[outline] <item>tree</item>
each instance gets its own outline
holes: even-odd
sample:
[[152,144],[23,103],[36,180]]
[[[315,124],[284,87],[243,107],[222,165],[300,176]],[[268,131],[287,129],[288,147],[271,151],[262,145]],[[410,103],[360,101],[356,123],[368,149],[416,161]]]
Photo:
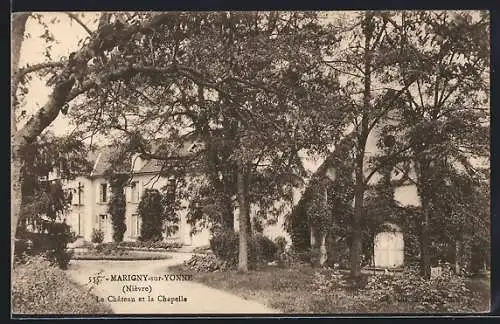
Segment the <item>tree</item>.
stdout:
[[[342,123],[342,107],[339,101],[338,85],[334,73],[320,67],[321,50],[325,43],[330,44],[331,35],[320,26],[315,15],[311,13],[199,13],[187,16],[179,15],[172,28],[178,33],[160,32],[128,46],[115,60],[131,55],[137,60],[150,64],[141,74],[122,82],[116,82],[102,91],[89,93],[84,106],[94,108],[97,114],[107,116],[101,130],[118,129],[134,139],[135,147],[145,157],[165,161],[165,165],[185,165],[195,160],[206,180],[195,195],[202,201],[213,204],[222,216],[217,218],[226,229],[233,229],[235,206],[240,209],[240,225],[250,229],[249,211],[253,202],[267,208],[275,195],[302,169],[298,153],[302,149],[324,151],[328,141],[337,136],[341,129],[334,126]],[[182,147],[189,137],[203,140],[203,148],[188,159],[175,155],[176,148]],[[88,125],[92,124],[93,116],[74,110],[77,119]],[[159,137],[160,143],[153,151],[150,143]],[[204,207],[196,203],[192,205],[199,211]],[[241,235],[243,250],[246,237]],[[164,68],[175,63],[175,69]],[[250,178],[255,186],[249,187]],[[201,195],[202,190],[210,196]]]
[[[20,213],[22,197],[21,186],[24,180],[21,171],[24,165],[23,152],[55,119],[61,111],[66,112],[68,103],[80,95],[92,89],[98,88],[105,83],[138,73],[143,70],[140,66],[127,64],[115,65],[109,65],[105,63],[113,49],[128,42],[134,37],[149,33],[164,25],[168,25],[171,17],[176,14],[170,13],[135,15],[131,17],[117,13],[115,21],[111,23],[111,14],[105,12],[101,17],[96,31],[92,33],[77,51],[71,53],[68,58],[63,58],[59,61],[42,63],[20,69],[17,68],[20,47],[23,39],[25,26],[28,16],[24,14],[14,16],[12,28],[13,41],[12,80],[12,90],[13,104],[11,108],[11,143],[12,209],[11,236],[14,240]],[[31,116],[21,128],[17,129],[15,120],[18,86],[23,85],[33,72],[38,72],[46,76],[48,72],[53,74],[47,84],[53,89],[46,104]]]
[[[33,213],[34,204],[45,204],[45,198],[43,198],[47,189],[47,181],[51,172],[55,172],[63,179],[73,179],[77,174],[85,173],[90,170],[91,166],[87,159],[87,148],[79,139],[72,136],[58,137],[49,132],[46,132],[37,138],[37,141],[26,147],[23,153],[23,158],[26,162],[21,172],[24,180],[21,187],[22,199],[22,205],[20,219],[18,226],[22,231],[26,221],[33,223],[37,222],[44,212],[35,207],[38,212]],[[62,206],[57,208],[62,211]],[[63,197],[66,199],[71,197]]]
[[[349,224],[347,224],[351,214],[350,205],[352,201],[353,185],[353,174],[351,153],[353,148],[355,138],[352,134],[341,139],[336,145],[334,150],[314,173],[308,183],[306,189],[298,203],[294,206],[285,223],[286,229],[292,234],[292,240],[298,249],[302,250],[310,245],[313,251],[311,263],[323,265],[327,260],[327,254],[332,251],[327,251],[327,238],[338,240],[347,236]],[[306,222],[304,231],[304,225],[301,226],[301,220]],[[304,244],[302,240],[309,241]],[[298,226],[300,232],[296,232]]]
[[[484,158],[489,156],[489,109],[482,106],[488,104],[488,74],[489,70],[488,17],[486,13],[450,12],[416,12],[406,13],[401,25],[405,36],[401,41],[407,54],[413,58],[399,67],[398,72],[402,78],[415,80],[414,84],[406,89],[403,99],[399,125],[386,127],[386,132],[396,134],[397,145],[411,148],[406,153],[406,160],[411,162],[416,174],[416,183],[422,207],[422,218],[420,222],[421,256],[421,272],[424,277],[429,278],[431,262],[429,247],[431,239],[431,223],[444,216],[452,214],[436,207],[454,196],[454,202],[459,206],[465,203],[464,196],[458,199],[454,193],[447,198],[443,197],[443,175],[456,174],[457,168],[466,170],[465,174],[472,179],[488,177],[470,162],[472,158]],[[455,181],[451,188],[460,191],[465,187]],[[415,75],[416,70],[424,72]]]
[[163,213],[162,197],[160,192],[155,189],[146,189],[138,206],[138,212],[142,220],[140,240],[143,241],[158,241],[162,239]]
[[[25,30],[26,22],[29,16],[29,13],[13,14],[12,21],[11,46],[12,50],[11,57],[11,74],[18,70],[19,61],[21,48]],[[11,264],[13,264],[14,258],[15,235],[18,224],[18,220],[21,207],[21,182],[13,181],[11,180],[11,210],[13,214],[11,221]],[[17,82],[11,82],[11,126],[11,144],[13,141],[13,137],[17,130],[16,124],[15,111],[17,86]],[[14,150],[11,149],[11,179],[15,179],[19,179],[21,167],[20,162],[15,166],[16,159],[14,159]]]
[[[399,15],[395,13],[366,11],[341,21],[340,28],[344,30],[343,34],[345,43],[336,54],[330,55],[331,59],[325,59],[325,64],[343,74],[346,79],[345,85],[346,93],[350,98],[348,102],[351,108],[352,122],[356,139],[353,151],[354,163],[354,207],[352,221],[350,268],[352,277],[358,277],[360,273],[362,242],[362,223],[365,212],[364,204],[366,188],[372,177],[384,166],[384,162],[378,161],[370,157],[366,151],[367,140],[374,130],[382,126],[390,115],[397,107],[397,103],[404,92],[415,80],[410,79],[402,80],[394,77],[394,73],[390,67],[401,63],[405,57],[401,55],[401,48],[398,43],[389,41],[393,38],[400,39],[401,29],[393,26],[388,22],[393,21],[393,17]],[[393,159],[408,148],[402,148],[391,153]],[[375,91],[374,84],[381,85],[381,92]]]
[[112,193],[111,198],[108,204],[108,213],[111,215],[113,228],[113,239],[115,242],[119,242],[123,241],[124,234],[126,230],[125,218],[126,208],[126,202],[124,188],[129,179],[128,174],[113,174],[109,177],[109,181]]

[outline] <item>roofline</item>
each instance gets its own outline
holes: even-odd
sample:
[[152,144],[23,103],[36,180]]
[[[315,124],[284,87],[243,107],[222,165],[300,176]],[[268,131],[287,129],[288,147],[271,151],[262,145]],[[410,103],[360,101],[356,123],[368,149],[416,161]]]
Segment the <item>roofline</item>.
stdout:
[[90,171],[90,176],[92,176],[94,172],[94,170],[95,170],[100,159],[102,154],[102,152],[99,152],[98,154],[95,162],[91,172]]

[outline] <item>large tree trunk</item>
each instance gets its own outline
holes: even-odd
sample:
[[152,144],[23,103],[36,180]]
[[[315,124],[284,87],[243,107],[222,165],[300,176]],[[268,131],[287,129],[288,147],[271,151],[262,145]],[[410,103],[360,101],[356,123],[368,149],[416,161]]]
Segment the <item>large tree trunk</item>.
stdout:
[[429,207],[430,209],[429,203],[427,199],[422,199],[422,208],[423,216],[421,226],[420,251],[421,249],[420,270],[421,276],[426,279],[430,279],[431,275],[431,264],[429,247],[430,245],[429,230],[430,214]]
[[319,242],[318,231],[314,226],[310,226],[310,240],[311,250],[310,261],[312,266],[314,267],[319,265],[319,257],[318,259],[319,253]]
[[234,232],[235,228],[234,221],[234,213],[233,206],[230,195],[224,195],[223,199],[224,199],[223,203],[222,220],[222,225],[225,231],[227,231]]
[[319,265],[321,266],[325,265],[326,262],[328,258],[327,251],[326,241],[327,235],[327,231],[323,231],[321,234],[320,246],[319,250],[320,254],[319,261]]
[[[24,37],[26,22],[29,17],[30,13],[13,13],[12,18],[11,49],[11,76],[14,76],[18,69],[21,49]],[[11,111],[14,112],[16,111],[17,102],[16,95],[18,84],[18,82],[11,82],[11,100],[12,107]],[[15,133],[16,129],[16,125],[15,121],[16,114],[12,112],[11,117],[11,136]]]
[[[13,262],[14,243],[17,226],[21,209],[21,202],[22,198],[21,185],[23,180],[22,169],[23,165],[22,154],[25,147],[32,142],[55,120],[64,104],[86,90],[96,84],[117,80],[120,76],[128,73],[127,69],[117,70],[101,77],[94,83],[89,81],[79,89],[72,91],[75,80],[73,76],[75,68],[83,74],[88,61],[98,54],[94,49],[102,47],[102,38],[110,35],[97,33],[95,37],[89,42],[76,52],[72,53],[73,58],[59,75],[52,91],[46,104],[33,115],[21,129],[17,130],[15,122],[15,107],[11,106],[11,237],[12,243],[11,258]],[[155,14],[151,20],[141,25],[131,25],[121,30],[119,37],[115,37],[108,45],[111,46],[127,40],[137,32],[141,33],[155,29],[170,21],[170,17],[176,13]],[[12,71],[16,71],[19,63],[19,57],[26,21],[29,14],[23,13],[13,15],[12,30],[12,58],[11,63]],[[106,13],[101,16],[99,29],[109,22],[110,14]],[[17,85],[15,81],[11,89],[14,96]]]
[[352,238],[350,254],[351,277],[357,277],[360,275],[361,255],[362,248],[361,235],[361,222],[364,212],[364,196],[365,188],[364,165],[365,149],[369,131],[369,117],[371,105],[371,75],[372,55],[370,47],[373,30],[372,21],[373,13],[367,12],[365,18],[363,32],[365,37],[364,52],[364,79],[363,102],[363,110],[361,123],[358,135],[357,155],[355,162],[355,180],[354,197],[355,201],[353,218],[352,223]]
[[13,77],[18,69],[21,48],[24,36],[26,23],[30,13],[12,13],[11,52],[11,123],[10,127],[11,135],[11,264],[13,264],[14,258],[15,236],[21,210],[22,188],[22,180],[21,176],[22,162],[20,158],[20,143],[15,143],[15,135],[17,131],[16,119],[17,107],[16,93],[18,84]]
[[[321,232],[320,240],[319,253],[319,265],[322,266],[326,263],[328,257],[327,252],[326,240],[328,232],[328,230],[324,228]],[[328,214],[332,213],[331,212],[328,203],[328,185],[325,185],[324,192],[324,212]]]
[[239,208],[239,245],[238,268],[238,272],[248,272],[248,228],[247,230],[249,214],[247,199],[245,187],[246,177],[246,171],[243,165],[238,167],[237,176],[237,189]]
[[[430,241],[430,224],[431,200],[429,195],[432,191],[430,172],[430,161],[424,158],[417,159],[418,183],[418,190],[421,204],[422,214],[420,221],[420,275],[426,279],[430,279],[431,275]],[[415,154],[420,156],[421,151],[417,148]]]
[[462,246],[460,239],[456,239],[455,242],[455,272],[458,276],[460,274],[462,265],[461,258],[462,251],[461,244]]
[[362,246],[361,235],[361,220],[364,208],[363,204],[364,194],[364,188],[359,188],[362,186],[362,182],[356,186],[355,197],[354,213],[352,223],[352,239],[350,251],[350,269],[352,277],[357,277],[360,275],[361,257]]
[[[244,186],[245,191],[245,195],[246,199],[245,198],[246,203],[245,210],[247,211],[248,215],[246,219],[247,221],[247,229],[248,239],[252,239],[251,238],[253,234],[252,228],[252,224],[250,212],[251,212],[250,201],[249,189],[250,183],[250,174],[246,172],[245,177],[245,188]],[[247,170],[250,170],[249,166]]]

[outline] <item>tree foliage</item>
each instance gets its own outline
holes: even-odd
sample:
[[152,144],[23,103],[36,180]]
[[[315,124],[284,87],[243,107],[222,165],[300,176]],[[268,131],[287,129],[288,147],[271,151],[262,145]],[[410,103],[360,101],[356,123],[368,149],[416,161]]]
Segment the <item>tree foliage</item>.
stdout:
[[140,241],[158,241],[163,239],[163,234],[165,229],[167,237],[177,230],[176,224],[179,220],[178,216],[170,211],[171,205],[171,198],[168,192],[166,193],[156,189],[146,189],[142,196],[137,209],[142,221],[141,226],[141,230]]
[[113,227],[113,239],[115,242],[119,242],[123,241],[124,234],[127,228],[125,223],[126,207],[125,191],[124,190],[125,186],[129,179],[128,174],[114,174],[110,176],[109,181],[112,193],[111,198],[108,204],[108,212],[111,216],[112,223]]
[[[199,176],[198,180],[177,186],[176,195],[189,198],[189,220],[194,224],[203,219],[229,230],[234,229],[234,213],[236,209],[250,222],[250,210],[269,220],[290,204],[293,189],[309,177],[302,164],[301,154],[316,154],[324,158],[334,154],[329,150],[349,134],[353,140],[344,159],[353,168],[340,173],[349,177],[349,186],[324,186],[330,206],[320,207],[320,195],[311,195],[312,208],[300,205],[308,220],[324,229],[350,237],[352,275],[359,274],[360,256],[367,239],[365,229],[378,223],[372,216],[373,212],[391,218],[405,213],[391,200],[393,186],[385,175],[397,172],[403,176],[397,181],[416,183],[422,210],[413,214],[417,224],[406,228],[418,230],[424,271],[428,277],[430,238],[450,236],[464,240],[472,235],[461,230],[475,207],[469,192],[484,193],[482,181],[489,175],[470,163],[471,158],[488,157],[488,93],[489,53],[488,16],[485,12],[403,11],[368,11],[337,15],[328,25],[313,12],[260,12],[104,13],[89,28],[77,14],[70,17],[90,34],[79,43],[79,49],[57,61],[48,56],[44,62],[14,70],[13,83],[14,111],[29,89],[26,85],[34,75],[45,78],[52,89],[49,99],[13,136],[13,175],[21,184],[26,180],[20,170],[29,170],[29,147],[60,113],[67,113],[84,131],[128,139],[130,150],[163,162],[162,174],[181,179],[194,169]],[[378,206],[365,194],[376,174],[383,176],[376,195],[385,197]],[[379,137],[378,152],[367,152],[366,147],[371,134]],[[446,224],[445,234],[432,233],[434,223]],[[53,161],[65,160],[51,155],[41,167],[48,169]],[[51,43],[53,38],[47,25],[41,38]],[[24,36],[24,23],[15,26],[14,34]],[[353,196],[352,218],[348,206]],[[290,224],[302,223],[295,218]],[[15,225],[18,213],[13,212]],[[246,235],[240,235],[243,245]]]

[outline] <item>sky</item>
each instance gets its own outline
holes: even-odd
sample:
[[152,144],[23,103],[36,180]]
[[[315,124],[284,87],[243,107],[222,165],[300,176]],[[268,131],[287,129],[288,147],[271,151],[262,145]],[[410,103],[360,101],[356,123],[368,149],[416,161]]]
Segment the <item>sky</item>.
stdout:
[[[84,38],[88,35],[84,28],[76,22],[71,20],[66,12],[38,12],[43,16],[42,20],[49,25],[56,42],[52,44],[51,54],[54,60],[66,57],[72,52],[79,48],[78,41]],[[27,21],[25,34],[30,36],[24,40],[22,45],[19,66],[22,67],[28,64],[36,64],[48,61],[44,56],[46,45],[45,41],[39,37],[44,32],[44,28],[40,25],[36,19],[31,18]],[[27,104],[21,109],[25,109],[28,115],[39,109],[47,100],[51,89],[44,85],[46,80],[34,79],[30,84],[29,88],[30,92],[26,97]],[[60,114],[49,128],[57,135],[62,135],[69,132],[74,128],[70,123],[69,119]],[[84,13],[77,13],[81,19],[91,30],[95,30],[96,24],[95,19],[99,18],[101,12],[86,12]],[[329,12],[330,17],[336,16],[346,12],[337,12],[333,15]],[[20,128],[26,120],[26,119],[17,124]],[[58,19],[56,22],[50,22],[54,19]],[[327,17],[324,21],[330,21]]]
[[[89,34],[77,23],[71,21],[66,13],[50,12],[48,13],[43,13],[43,21],[49,23],[53,18],[57,18],[60,22],[55,22],[50,29],[53,34],[56,41],[52,46],[51,54],[54,60],[66,57],[73,51],[78,49],[78,41],[84,38]],[[19,66],[22,67],[28,64],[36,64],[49,61],[44,56],[46,45],[45,41],[39,37],[44,31],[43,27],[34,19],[30,18],[26,25],[25,35],[31,35],[25,39],[22,45]],[[34,78],[30,85],[29,89],[30,93],[26,97],[27,104],[22,108],[29,114],[34,112],[44,105],[47,101],[51,89],[45,85],[45,80]],[[68,118],[65,118],[61,113],[50,127],[57,135],[61,135],[67,132],[70,127]],[[93,13],[89,12],[81,19],[91,28],[96,25],[92,20],[99,16],[99,13]],[[22,126],[21,122],[18,126]]]

